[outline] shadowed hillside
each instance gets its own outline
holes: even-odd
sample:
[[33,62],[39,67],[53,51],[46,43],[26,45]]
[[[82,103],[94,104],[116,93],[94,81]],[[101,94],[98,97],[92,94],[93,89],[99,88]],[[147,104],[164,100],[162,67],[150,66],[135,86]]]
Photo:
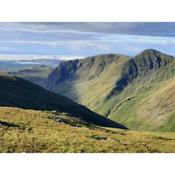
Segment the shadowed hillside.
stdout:
[[61,112],[65,112],[74,117],[89,123],[108,127],[114,127],[126,129],[125,127],[121,125],[103,117],[91,111],[85,107],[76,103],[69,99],[63,96],[55,94],[36,85],[26,80],[16,77],[11,77],[3,75],[0,75],[0,106],[15,107],[30,109],[45,110],[55,110]]

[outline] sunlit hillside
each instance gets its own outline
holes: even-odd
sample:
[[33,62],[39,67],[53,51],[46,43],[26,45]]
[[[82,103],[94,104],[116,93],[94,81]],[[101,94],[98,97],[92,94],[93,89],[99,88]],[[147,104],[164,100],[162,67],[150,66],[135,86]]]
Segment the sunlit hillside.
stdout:
[[110,152],[108,153],[115,152],[174,152],[175,142],[175,133],[164,133],[144,132],[128,131],[124,130],[99,127],[85,123],[71,117],[67,113],[47,112],[37,111],[31,110],[27,110],[15,108],[0,107],[0,152],[87,152]]

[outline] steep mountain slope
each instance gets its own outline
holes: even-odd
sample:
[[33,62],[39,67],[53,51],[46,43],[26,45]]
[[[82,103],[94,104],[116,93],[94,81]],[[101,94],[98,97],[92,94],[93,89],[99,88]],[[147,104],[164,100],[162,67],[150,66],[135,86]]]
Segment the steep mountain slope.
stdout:
[[147,75],[156,71],[165,66],[173,61],[173,57],[168,55],[162,54],[161,52],[151,49],[148,50],[146,50],[136,56],[132,59],[129,60],[124,66],[122,71],[121,78],[117,81],[116,86],[112,91],[111,93],[114,94],[120,93],[125,87],[133,81],[133,79],[137,78],[138,77],[142,77],[149,76]]
[[69,99],[63,96],[55,94],[49,91],[42,88],[41,87],[30,82],[17,77],[12,77],[1,75],[0,76],[0,106],[15,107],[30,109],[49,110],[55,110],[61,112],[65,112],[72,116],[89,123],[108,127],[114,127],[126,129],[124,126],[114,122],[99,115],[91,111],[85,107],[76,103]]
[[115,83],[119,77],[121,69],[123,65],[130,58],[122,55],[110,54],[101,55],[90,57],[80,60],[75,60],[63,62],[52,72],[48,78],[47,87],[48,89],[61,94],[65,95],[79,103],[87,106],[93,109],[103,100],[112,89],[115,85]]
[[[139,130],[152,130],[171,131],[175,131],[175,118],[174,90],[175,86],[174,82],[175,70],[175,61],[174,57],[162,53],[156,50],[150,49],[144,51],[132,58],[120,56],[114,60],[104,67],[103,71],[97,76],[90,80],[86,79],[83,84],[82,81],[83,77],[88,77],[93,72],[90,68],[88,74],[84,76],[83,74],[79,73],[77,79],[74,79],[74,75],[76,74],[77,70],[72,73],[72,69],[69,67],[72,76],[66,77],[65,76],[63,81],[60,72],[64,74],[65,66],[59,67],[49,76],[49,79],[54,76],[56,85],[54,83],[52,87],[47,86],[54,91],[66,95],[82,104],[87,106],[94,111],[115,121],[119,121],[126,126],[132,129]],[[103,59],[109,59],[106,54]],[[55,78],[59,76],[59,81]],[[53,84],[50,80],[48,84]],[[96,66],[96,71],[99,69]],[[98,59],[103,62],[102,59]],[[63,63],[67,65],[67,62]]]
[[172,57],[155,50],[149,49],[151,50],[146,50],[130,60],[124,65],[121,75],[120,79],[116,82],[116,86],[112,90],[104,102],[99,108],[103,108],[103,106],[111,111],[108,117],[114,120],[118,119],[117,120],[129,127],[133,129],[142,130],[152,130],[171,131],[175,131],[175,126],[173,122],[175,118],[174,111],[174,103],[170,103],[174,100],[173,93],[174,84],[175,68],[175,59]]

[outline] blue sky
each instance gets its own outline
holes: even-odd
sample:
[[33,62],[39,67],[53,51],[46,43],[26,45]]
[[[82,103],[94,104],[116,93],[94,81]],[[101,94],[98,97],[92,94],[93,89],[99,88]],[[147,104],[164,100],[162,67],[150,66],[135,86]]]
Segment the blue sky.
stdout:
[[76,57],[87,56],[106,53],[119,53],[127,55],[134,55],[145,49],[151,48],[156,49],[169,54],[175,55],[175,23],[116,23],[96,23],[91,23],[0,23],[0,54],[30,54],[55,55],[66,56],[71,58]]

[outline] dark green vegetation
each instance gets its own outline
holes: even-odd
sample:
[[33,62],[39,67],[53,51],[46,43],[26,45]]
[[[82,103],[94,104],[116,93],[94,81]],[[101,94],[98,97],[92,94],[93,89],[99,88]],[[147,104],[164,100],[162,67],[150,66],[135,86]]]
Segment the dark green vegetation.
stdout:
[[52,112],[45,112],[33,110],[27,110],[15,108],[0,107],[0,152],[62,152],[87,152],[110,152],[108,153],[115,152],[175,152],[175,134],[171,133],[147,132],[140,132],[116,129],[107,128],[99,127],[85,123],[72,117],[68,113]]
[[113,120],[118,121],[131,129],[136,130],[165,131],[175,131],[175,61],[174,57],[162,53],[153,49],[149,49],[144,51],[132,58],[127,56],[111,54],[86,58],[82,60],[76,60],[63,62],[49,75],[47,83],[47,88],[55,92],[68,96],[77,102],[86,106],[92,110]]
[[102,126],[111,127],[121,128],[126,129],[124,126],[103,117],[96,113],[91,111],[85,107],[76,103],[68,98],[51,92],[45,89],[26,80],[17,77],[13,77],[2,75],[0,75],[0,106],[12,107],[16,107],[28,109],[43,110],[55,110],[59,112],[65,112],[69,114],[71,116],[79,119],[85,122]]

